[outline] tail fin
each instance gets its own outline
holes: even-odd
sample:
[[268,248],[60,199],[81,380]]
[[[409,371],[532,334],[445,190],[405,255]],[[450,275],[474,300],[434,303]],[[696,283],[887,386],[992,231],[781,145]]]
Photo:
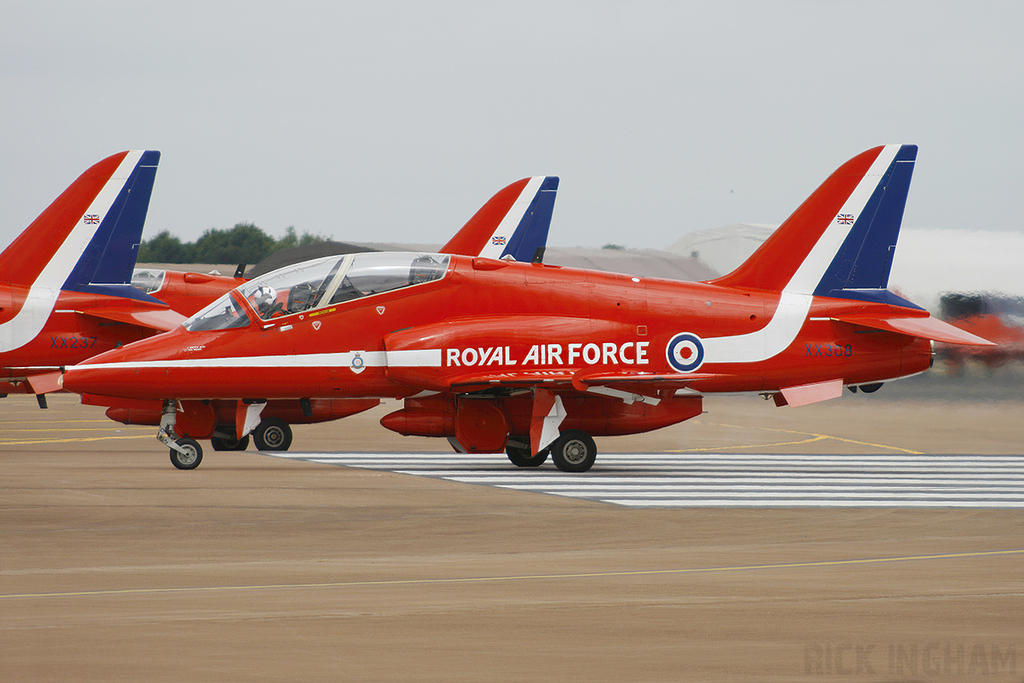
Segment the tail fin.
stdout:
[[130,285],[160,155],[157,151],[136,151],[120,152],[99,162],[88,169],[51,204],[0,256],[0,281],[25,286],[53,297],[61,290],[103,293],[150,299]]
[[[748,260],[731,273],[712,282],[720,285],[772,291],[784,291],[830,297],[879,301],[897,300],[886,289],[917,152],[916,145],[886,145],[866,151],[842,165],[774,232]],[[901,306],[910,303],[899,299]]]
[[510,256],[517,261],[531,262],[538,247],[545,247],[559,179],[553,176],[536,176],[517,181],[499,191],[479,210],[440,251],[446,253],[499,258]]

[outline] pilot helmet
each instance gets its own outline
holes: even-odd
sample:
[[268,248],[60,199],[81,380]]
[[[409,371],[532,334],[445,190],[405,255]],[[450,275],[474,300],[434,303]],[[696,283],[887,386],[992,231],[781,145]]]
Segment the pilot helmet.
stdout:
[[272,287],[268,285],[260,285],[255,291],[253,295],[253,299],[256,305],[260,306],[272,303],[276,299],[277,295],[276,290]]

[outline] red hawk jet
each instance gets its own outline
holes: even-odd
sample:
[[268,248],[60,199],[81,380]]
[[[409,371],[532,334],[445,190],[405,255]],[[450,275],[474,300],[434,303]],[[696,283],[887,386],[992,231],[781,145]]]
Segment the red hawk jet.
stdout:
[[129,285],[145,220],[160,155],[157,151],[132,150],[115,154],[90,167],[0,254],[0,393],[35,393],[45,407],[44,393],[56,390],[61,366],[71,365],[96,354],[178,326],[185,317]]
[[232,406],[237,434],[247,434],[269,402],[279,401],[403,399],[404,407],[382,418],[382,426],[402,434],[447,437],[460,452],[505,452],[516,466],[535,467],[551,456],[559,470],[581,472],[592,468],[597,453],[593,437],[644,432],[686,420],[702,413],[702,394],[713,392],[755,392],[773,396],[777,404],[797,406],[840,396],[843,387],[875,389],[878,383],[927,371],[932,358],[931,341],[984,345],[990,343],[937,319],[886,289],[917,150],[913,145],[887,145],[868,150],[842,165],[733,274],[695,284],[476,257],[438,254],[380,253],[328,257],[281,269],[240,286],[170,332],[101,355],[66,371],[62,386],[79,393],[161,402],[159,438],[171,447],[171,459],[180,469],[198,466],[203,452],[195,439],[208,437],[222,413],[210,401]]
[[[519,180],[500,190],[470,219],[442,249],[447,253],[487,257],[506,261],[523,260],[528,262],[542,253],[546,242],[559,179],[552,176],[537,176]],[[185,402],[178,428],[193,436],[211,439],[214,450],[243,450],[248,447],[250,432],[259,450],[287,450],[292,442],[291,424],[330,421],[361,412],[380,404],[377,397],[304,396],[259,403],[260,413],[253,413],[253,424],[236,426],[236,401],[211,400],[198,407]],[[131,282],[141,290],[168,302],[174,310],[191,314],[245,280],[194,273],[176,273],[159,270],[137,270]],[[126,424],[161,424],[162,402],[88,395],[82,402],[108,406],[107,417]],[[281,315],[284,304],[297,310],[307,305],[306,294],[297,290],[292,301],[281,300],[282,307],[275,309],[274,314]]]
[[[245,281],[239,271],[234,278],[202,273],[134,268],[160,156],[160,152],[135,150],[115,154],[90,167],[0,254],[0,398],[11,393],[35,393],[41,407],[46,407],[45,394],[57,390],[61,368],[119,346],[178,327],[186,318]],[[529,260],[546,241],[558,179],[551,177],[524,178],[496,193],[444,248],[450,252]],[[320,401],[316,415],[307,416],[299,405],[281,406],[282,416],[299,422],[331,419],[351,413],[326,410]],[[236,447],[241,445],[226,434],[222,443]]]

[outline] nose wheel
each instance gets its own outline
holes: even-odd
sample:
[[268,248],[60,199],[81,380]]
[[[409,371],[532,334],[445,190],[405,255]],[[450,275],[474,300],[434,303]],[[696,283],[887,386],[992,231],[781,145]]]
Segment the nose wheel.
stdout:
[[202,461],[203,452],[200,444],[195,440],[187,437],[176,440],[175,444],[178,448],[170,448],[170,459],[172,463],[176,468],[186,470],[196,469]]

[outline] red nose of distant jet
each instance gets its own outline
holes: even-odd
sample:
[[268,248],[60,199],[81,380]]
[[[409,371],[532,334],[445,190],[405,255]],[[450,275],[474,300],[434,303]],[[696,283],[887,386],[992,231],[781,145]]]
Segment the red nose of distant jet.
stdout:
[[154,361],[168,357],[168,350],[180,347],[176,340],[179,332],[173,331],[163,335],[139,341],[95,356],[77,365],[68,367],[62,377],[62,385],[65,390],[81,394],[85,393],[119,397],[152,397],[154,387],[159,387],[161,372]]
[[67,368],[61,379],[61,385],[65,390],[81,394],[85,393],[116,396],[115,390],[122,385],[125,379],[134,374],[132,370],[122,367],[111,367],[112,364],[122,365],[125,361],[125,349],[119,348],[95,356],[78,365]]

